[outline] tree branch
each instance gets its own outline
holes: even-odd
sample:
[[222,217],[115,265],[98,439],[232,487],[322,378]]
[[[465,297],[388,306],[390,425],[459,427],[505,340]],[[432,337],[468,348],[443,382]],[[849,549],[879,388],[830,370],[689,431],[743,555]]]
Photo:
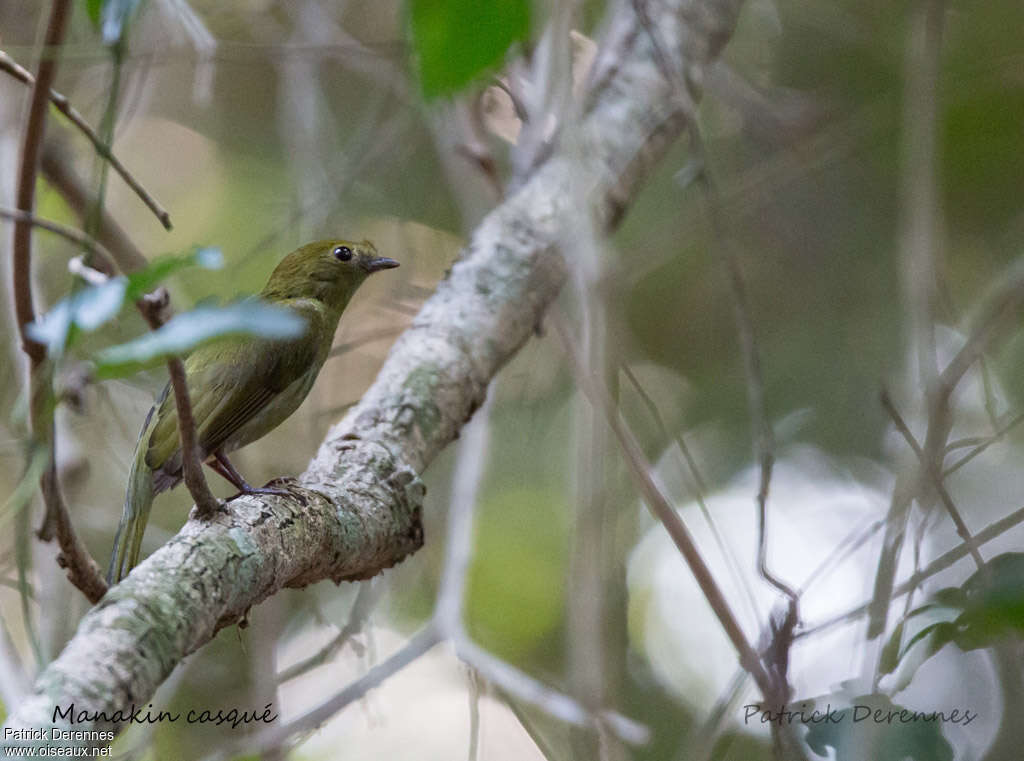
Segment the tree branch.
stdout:
[[[634,12],[623,4],[612,21],[603,58],[598,61],[578,133],[573,155],[557,149],[523,186],[483,220],[451,271],[392,349],[374,384],[340,424],[334,427],[290,496],[241,497],[208,521],[190,520],[177,536],[151,556],[84,618],[74,639],[37,680],[35,694],[15,708],[6,725],[12,728],[48,726],[57,707],[89,712],[74,728],[82,730],[118,727],[113,711],[145,703],[182,657],[202,646],[221,628],[239,621],[250,607],[284,587],[302,587],[325,578],[337,581],[371,577],[419,548],[423,539],[419,518],[423,487],[417,476],[450,441],[482,402],[491,379],[531,336],[566,278],[565,264],[555,249],[573,194],[566,192],[570,183],[581,183],[603,229],[614,227],[634,198],[641,183],[695,116],[697,85],[684,97],[674,97],[654,61],[650,40],[639,32]],[[732,33],[740,0],[662,0],[647,7],[677,65],[695,84]]]
[[[83,117],[70,103],[67,97],[53,89],[49,89],[48,96],[53,105],[63,114],[89,139],[97,153],[107,161],[158,219],[166,230],[171,230],[172,226],[169,214],[143,187],[126,168]],[[35,78],[6,53],[0,49],[0,70],[10,73],[14,78],[31,87],[35,83]]]
[[[46,123],[48,95],[56,74],[57,58],[45,55],[40,61],[23,134],[17,189],[12,248],[12,282],[17,325],[23,349],[29,360],[29,416],[32,435],[47,446],[50,462],[40,478],[40,489],[45,507],[45,518],[38,535],[46,541],[56,535],[61,551],[57,561],[67,572],[68,578],[93,603],[97,602],[106,590],[99,568],[75,533],[61,489],[57,470],[53,416],[50,402],[52,395],[52,366],[47,360],[45,347],[27,334],[28,327],[36,318],[31,285],[31,249],[36,176]],[[44,40],[46,50],[56,50],[62,41],[69,12],[69,0],[54,0]]]

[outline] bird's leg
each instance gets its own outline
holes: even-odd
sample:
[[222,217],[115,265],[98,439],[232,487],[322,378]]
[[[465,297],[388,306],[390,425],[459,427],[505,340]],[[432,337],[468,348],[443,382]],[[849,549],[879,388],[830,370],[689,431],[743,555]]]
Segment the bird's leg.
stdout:
[[224,454],[218,452],[214,454],[213,459],[207,463],[212,469],[241,491],[226,500],[226,503],[246,494],[272,494],[284,496],[290,496],[290,491],[265,487],[257,488],[250,485],[234,467]]

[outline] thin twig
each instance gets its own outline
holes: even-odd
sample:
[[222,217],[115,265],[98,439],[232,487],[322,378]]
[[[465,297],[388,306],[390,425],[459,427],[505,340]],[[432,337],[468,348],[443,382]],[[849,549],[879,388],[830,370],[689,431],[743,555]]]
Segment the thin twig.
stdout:
[[352,605],[348,620],[335,637],[318,651],[312,655],[278,673],[276,677],[278,684],[282,684],[300,676],[325,663],[360,631],[361,631],[380,596],[383,590],[383,585],[371,579],[361,583],[355,600]]
[[[41,170],[44,177],[83,222],[97,205],[95,196],[84,179],[75,172],[70,154],[62,140],[54,136],[48,136],[45,141],[41,157]],[[129,273],[143,268],[148,264],[148,260],[131,240],[127,234],[106,210],[102,209],[94,234],[97,240],[108,250],[122,272]]]
[[635,745],[642,745],[649,740],[650,733],[646,727],[614,711],[591,711],[572,698],[551,688],[495,656],[467,638],[461,637],[454,642],[457,654],[462,661],[477,670],[482,677],[516,698],[536,706],[548,714],[572,725],[595,728],[604,725],[622,740]]
[[955,505],[934,462],[929,459],[907,426],[887,391],[883,389],[881,396],[881,403],[906,441],[918,458],[921,467],[927,474],[942,503],[956,527],[958,533],[964,542],[980,570],[985,568],[985,562],[979,551],[975,540]]
[[797,591],[774,574],[769,567],[767,559],[768,533],[768,498],[775,457],[774,435],[766,411],[763,375],[748,293],[738,256],[733,248],[733,240],[721,212],[721,203],[716,185],[708,170],[705,150],[699,129],[694,128],[691,135],[696,153],[700,158],[703,168],[698,178],[704,193],[716,238],[720,241],[732,295],[747,384],[748,407],[753,431],[754,455],[759,464],[760,476],[756,500],[758,511],[758,538],[757,565],[761,577],[788,598],[791,605],[797,606],[799,598]]
[[[182,456],[182,465],[185,484],[195,502],[197,517],[210,518],[220,507],[221,503],[211,492],[204,476],[196,435],[196,430],[184,364],[178,356],[168,358],[167,364],[176,410]],[[158,329],[163,323],[162,314],[168,303],[169,299],[166,289],[160,288],[137,301],[137,306],[152,330]]]
[[26,222],[32,226],[55,234],[81,247],[96,257],[99,261],[94,263],[96,269],[109,276],[114,274],[116,266],[113,257],[103,246],[86,234],[76,229],[45,219],[38,217],[31,213],[19,210],[0,207],[0,218],[6,219],[16,222]]
[[470,726],[468,751],[467,756],[467,761],[478,761],[479,753],[480,725],[480,702],[482,690],[481,678],[478,672],[474,668],[467,666],[466,668],[469,685],[468,693]]
[[477,501],[487,462],[490,436],[490,422],[494,394],[489,392],[474,420],[465,428],[459,442],[457,462],[452,478],[452,485],[443,568],[435,608],[435,616],[446,635],[460,632],[466,584],[472,557],[474,520]]
[[[1024,412],[1014,417],[1010,422],[1003,426],[993,434],[982,441],[969,452],[946,469],[943,473],[943,478],[948,477],[979,455],[984,452],[987,448],[1001,440],[1008,433],[1024,421]],[[953,442],[948,447],[953,448]]]
[[663,525],[689,567],[709,604],[737,652],[741,666],[753,676],[759,688],[768,695],[774,694],[774,688],[755,651],[747,640],[726,598],[681,519],[655,479],[652,468],[639,443],[623,422],[617,410],[613,407],[603,384],[587,375],[579,364],[575,345],[564,316],[556,307],[552,311],[554,325],[572,362],[572,367],[577,382],[591,401],[601,409],[620,444],[635,483],[649,509]]
[[739,562],[731,547],[725,542],[718,525],[706,504],[705,495],[707,490],[695,459],[681,434],[670,434],[654,401],[642,386],[628,365],[622,364],[622,371],[640,396],[663,436],[676,442],[682,453],[693,480],[695,500],[712,534],[713,538],[728,566],[737,588],[743,590],[746,596],[755,620],[760,618],[761,612],[751,586],[741,572]]
[[[46,513],[38,536],[47,541],[55,534],[61,550],[58,561],[72,583],[93,603],[98,602],[107,589],[98,565],[75,533],[60,487],[56,461],[54,421],[50,401],[52,394],[52,365],[47,362],[45,347],[28,336],[28,326],[36,320],[31,288],[31,262],[32,226],[30,219],[34,211],[36,178],[46,121],[47,94],[56,75],[57,57],[43,55],[32,91],[28,117],[24,128],[15,208],[22,214],[16,219],[12,247],[12,280],[17,323],[23,349],[29,360],[30,427],[33,435],[47,444],[50,461],[39,482]],[[53,0],[44,43],[48,49],[56,49],[62,41],[69,12],[69,0]]]
[[[53,89],[49,89],[49,99],[57,109],[69,119],[92,143],[96,152],[107,161],[158,219],[166,230],[171,230],[172,226],[169,214],[143,187],[126,168],[83,117],[70,103],[67,97]],[[31,87],[36,82],[31,73],[22,67],[6,53],[0,49],[0,70],[8,72],[16,79]]]
[[256,756],[270,748],[286,749],[295,742],[295,738],[320,726],[348,705],[357,700],[441,642],[443,638],[435,625],[431,622],[406,642],[402,648],[385,660],[372,668],[362,677],[346,686],[339,692],[298,717],[233,743],[226,743],[217,751],[208,757],[209,761],[233,758],[239,751]]
[[181,445],[184,476],[185,484],[194,500],[198,518],[210,518],[220,507],[220,503],[210,490],[205,478],[199,453],[195,426],[186,378],[184,364],[180,358],[175,357],[168,360],[168,368],[175,401]]
[[[964,541],[934,560],[925,567],[894,588],[892,597],[896,598],[908,593],[933,576],[947,569],[970,554],[970,549]],[[1024,522],[1024,506],[994,522],[974,535],[974,544],[981,547]],[[796,633],[795,638],[803,638],[827,629],[850,622],[868,613],[874,602],[870,600],[819,623],[805,627]]]

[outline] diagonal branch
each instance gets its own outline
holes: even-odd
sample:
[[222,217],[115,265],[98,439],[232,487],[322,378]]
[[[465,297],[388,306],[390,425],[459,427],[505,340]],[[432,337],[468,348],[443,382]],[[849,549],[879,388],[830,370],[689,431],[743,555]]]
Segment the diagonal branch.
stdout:
[[[150,557],[83,619],[75,637],[36,682],[35,693],[13,710],[6,723],[9,728],[46,727],[54,718],[54,706],[89,712],[74,723],[75,730],[111,729],[120,725],[114,712],[133,703],[143,705],[183,657],[207,643],[219,629],[239,621],[248,609],[284,587],[301,587],[326,578],[337,581],[367,578],[400,561],[423,543],[419,516],[424,487],[416,476],[450,443],[483,400],[490,380],[529,339],[566,278],[566,265],[555,249],[572,202],[570,183],[581,184],[602,228],[612,229],[632,203],[642,183],[695,116],[698,87],[673,97],[631,8],[622,4],[610,23],[606,47],[595,68],[573,155],[557,149],[518,190],[481,222],[457,262],[392,349],[374,384],[340,424],[334,426],[291,496],[242,497],[207,521],[190,520],[176,537]],[[661,0],[646,5],[676,66],[696,83],[733,32],[740,0]],[[71,726],[66,713],[57,724]]]
[[[63,114],[89,139],[97,153],[107,161],[158,219],[166,230],[171,230],[172,226],[169,214],[135,178],[113,153],[78,110],[74,108],[66,96],[49,88],[49,99],[57,109]],[[35,79],[30,72],[23,68],[6,53],[0,49],[0,69],[10,74],[16,79],[31,87],[35,84]]]

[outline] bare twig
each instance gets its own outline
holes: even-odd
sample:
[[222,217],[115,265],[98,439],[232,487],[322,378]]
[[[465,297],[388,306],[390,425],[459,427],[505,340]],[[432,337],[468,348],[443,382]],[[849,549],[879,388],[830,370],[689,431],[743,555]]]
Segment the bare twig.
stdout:
[[[895,586],[891,597],[895,598],[909,593],[931,577],[947,569],[970,554],[970,549],[965,542],[961,543],[937,558],[903,582]],[[869,600],[844,612],[818,623],[800,629],[794,636],[799,639],[810,636],[824,630],[853,621],[869,612],[874,601]],[[979,548],[1024,522],[1024,506],[994,522],[974,535],[974,542]]]
[[[53,186],[79,218],[84,221],[97,205],[95,197],[84,180],[74,170],[69,152],[60,138],[52,135],[46,138],[42,151],[41,162],[41,171],[46,180]],[[108,250],[122,272],[129,273],[147,266],[147,259],[105,209],[101,209],[95,232],[96,239]]]
[[220,502],[210,491],[203,472],[196,437],[196,432],[184,366],[180,358],[175,357],[168,361],[168,368],[175,401],[181,444],[184,481],[195,503],[198,517],[207,518],[213,515],[220,506]]
[[881,403],[910,447],[918,458],[922,469],[927,473],[932,485],[946,510],[956,527],[957,531],[978,567],[985,568],[985,562],[979,551],[975,541],[953,501],[933,460],[927,458],[926,454],[916,440],[903,419],[887,391],[883,390],[881,394]]
[[[169,214],[143,187],[126,168],[83,117],[70,103],[66,96],[50,88],[48,97],[55,107],[71,121],[92,143],[96,152],[107,161],[159,220],[166,230],[171,230],[172,226]],[[22,67],[6,53],[0,49],[0,70],[8,72],[16,79],[31,87],[36,82],[31,73]]]
[[467,667],[467,679],[469,683],[468,697],[469,701],[470,733],[467,761],[478,761],[479,751],[480,723],[480,701],[482,694],[482,681],[478,672],[471,667]]
[[[167,363],[175,404],[181,448],[184,480],[190,494],[195,501],[197,516],[201,518],[210,518],[219,508],[221,503],[210,491],[203,472],[198,445],[194,420],[184,364],[180,357],[170,357]],[[169,299],[165,289],[159,290],[136,303],[151,329],[156,330],[162,323],[162,313]]]
[[[23,134],[16,203],[19,215],[15,222],[12,250],[12,280],[17,323],[23,349],[29,360],[30,425],[33,436],[46,443],[49,451],[49,463],[40,480],[40,488],[46,512],[39,536],[46,541],[55,534],[61,549],[58,562],[67,572],[68,579],[94,604],[107,590],[98,565],[75,533],[60,486],[56,463],[54,424],[50,402],[52,391],[52,366],[47,362],[45,347],[27,335],[28,325],[36,320],[31,290],[31,222],[35,201],[35,184],[46,119],[47,96],[56,74],[57,57],[43,55],[33,87],[29,111]],[[47,49],[55,49],[61,42],[69,13],[69,0],[54,0],[44,40]]]
[[753,676],[759,687],[767,696],[774,693],[773,686],[756,653],[746,638],[726,598],[681,519],[657,483],[652,468],[639,443],[622,421],[618,411],[612,404],[603,384],[586,374],[577,359],[575,343],[562,312],[554,309],[552,321],[572,362],[572,368],[578,384],[591,401],[601,409],[620,444],[635,483],[649,509],[664,526],[689,567],[709,604],[737,652],[741,666]]
[[623,364],[622,370],[640,396],[664,438],[674,440],[678,445],[692,477],[694,488],[694,497],[714,540],[727,564],[737,588],[743,590],[750,606],[751,613],[756,620],[760,615],[759,607],[751,586],[741,572],[739,562],[731,547],[726,543],[718,525],[706,503],[705,496],[707,489],[696,462],[682,434],[672,435],[668,430],[654,401],[642,386],[628,365]]
[[[697,177],[704,192],[716,238],[719,242],[732,294],[747,384],[748,405],[753,433],[754,455],[759,464],[760,476],[756,502],[758,510],[758,537],[757,566],[761,577],[789,599],[791,606],[797,606],[799,597],[796,590],[776,576],[769,568],[767,558],[768,534],[768,498],[774,462],[774,435],[766,411],[763,373],[745,280],[731,234],[721,211],[722,206],[717,187],[707,167],[706,153],[699,130],[695,129],[692,133],[696,153],[704,167]],[[636,0],[641,6],[644,0]]]
[[[968,453],[944,470],[942,474],[943,478],[948,477],[982,453],[989,447],[1002,439],[1014,428],[1024,422],[1024,412],[1015,416],[1012,420],[1001,427],[992,435],[983,439]],[[952,449],[957,442],[951,442],[948,449]]]
[[348,620],[335,637],[317,652],[277,674],[276,679],[279,684],[296,678],[325,663],[361,630],[383,591],[383,585],[372,580],[368,580],[361,583],[355,600],[352,605]]
[[444,639],[433,623],[429,623],[406,642],[404,646],[391,656],[372,668],[361,678],[351,683],[327,700],[288,722],[280,724],[234,743],[226,743],[208,757],[208,761],[232,758],[239,752],[258,755],[265,750],[274,748],[287,749],[300,736],[320,726],[344,708],[360,698],[430,650]]
[[31,226],[51,232],[83,248],[97,258],[99,262],[94,262],[95,268],[109,276],[114,274],[115,268],[113,257],[104,247],[89,236],[79,230],[48,220],[38,217],[29,212],[0,207],[0,218],[16,221],[26,222]]
[[591,711],[569,696],[552,689],[525,673],[498,658],[467,638],[460,638],[454,642],[458,657],[478,671],[483,678],[514,697],[536,706],[552,716],[573,725],[585,727],[597,728],[603,725],[624,741],[636,745],[645,744],[649,739],[649,730],[644,726],[616,712],[610,711]]
[[[949,397],[960,376],[949,385],[938,374],[935,338],[935,305],[938,288],[938,258],[940,213],[937,177],[937,149],[938,87],[944,10],[942,0],[918,0],[911,9],[906,46],[902,127],[902,149],[904,160],[902,171],[902,201],[903,223],[901,249],[903,287],[909,306],[912,351],[928,404],[928,426],[920,461],[927,472],[941,472],[941,458],[951,426]],[[895,494],[891,504],[876,574],[873,606],[867,637],[874,639],[886,631],[889,607],[899,557],[902,552],[911,498],[924,480],[913,474],[900,488],[909,487],[910,493]]]

